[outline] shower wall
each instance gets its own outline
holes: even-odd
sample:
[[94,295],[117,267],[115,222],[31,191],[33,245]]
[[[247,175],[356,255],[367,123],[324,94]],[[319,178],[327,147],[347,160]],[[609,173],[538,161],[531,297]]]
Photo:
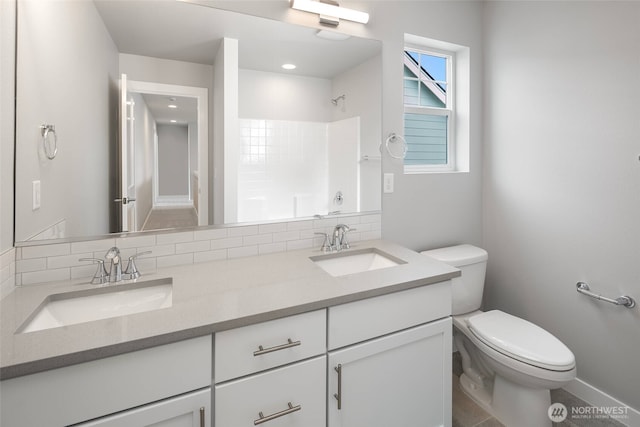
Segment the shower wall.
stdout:
[[238,222],[242,222],[310,216],[327,211],[327,142],[328,124],[320,122],[306,122],[240,119],[241,148],[237,161],[237,178]]

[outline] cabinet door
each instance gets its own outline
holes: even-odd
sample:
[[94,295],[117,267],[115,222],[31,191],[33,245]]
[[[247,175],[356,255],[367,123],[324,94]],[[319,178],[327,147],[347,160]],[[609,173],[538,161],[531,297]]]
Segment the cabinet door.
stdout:
[[211,427],[211,390],[207,389],[187,394],[174,398],[143,406],[138,408],[77,425],[79,427],[205,427]]
[[221,384],[215,386],[215,427],[236,427],[260,425],[267,427],[326,427],[326,355],[317,358],[300,362],[284,367]]
[[451,426],[451,319],[447,318],[436,322],[406,330],[337,351],[329,353],[328,409],[329,427],[412,427]]

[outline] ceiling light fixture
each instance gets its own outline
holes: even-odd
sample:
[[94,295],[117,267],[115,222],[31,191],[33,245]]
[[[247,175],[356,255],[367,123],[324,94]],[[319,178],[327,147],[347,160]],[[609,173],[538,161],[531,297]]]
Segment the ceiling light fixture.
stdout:
[[177,105],[173,104],[170,104],[169,103],[168,108],[173,109],[177,109]]
[[338,3],[331,0],[290,0],[290,4],[291,8],[317,14],[319,15],[321,24],[336,26],[339,24],[339,19],[343,19],[360,23],[365,24],[369,21],[369,15],[368,13],[342,7],[340,7]]
[[336,41],[343,41],[349,39],[351,36],[348,34],[338,32],[334,31],[330,31],[322,29],[323,30],[319,30],[315,33],[317,37],[327,40]]
[[282,68],[286,70],[292,70],[296,68],[296,65],[288,63],[282,65]]
[[172,119],[171,118],[170,123],[177,123],[177,120]]

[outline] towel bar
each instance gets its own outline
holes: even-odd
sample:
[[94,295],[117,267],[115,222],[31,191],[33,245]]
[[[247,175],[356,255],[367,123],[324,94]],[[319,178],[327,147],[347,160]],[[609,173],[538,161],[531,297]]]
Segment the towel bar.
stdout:
[[579,282],[576,284],[577,292],[585,295],[595,299],[611,303],[617,305],[621,305],[626,307],[631,308],[635,307],[636,303],[632,297],[624,295],[614,299],[605,297],[601,295],[596,294],[590,291],[589,285],[583,282]]

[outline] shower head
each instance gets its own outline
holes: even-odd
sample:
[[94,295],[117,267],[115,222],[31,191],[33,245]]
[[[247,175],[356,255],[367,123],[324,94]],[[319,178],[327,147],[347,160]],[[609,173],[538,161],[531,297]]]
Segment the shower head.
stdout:
[[336,106],[338,105],[338,101],[342,99],[343,100],[345,100],[346,96],[347,95],[343,94],[335,98],[331,99],[332,104]]

